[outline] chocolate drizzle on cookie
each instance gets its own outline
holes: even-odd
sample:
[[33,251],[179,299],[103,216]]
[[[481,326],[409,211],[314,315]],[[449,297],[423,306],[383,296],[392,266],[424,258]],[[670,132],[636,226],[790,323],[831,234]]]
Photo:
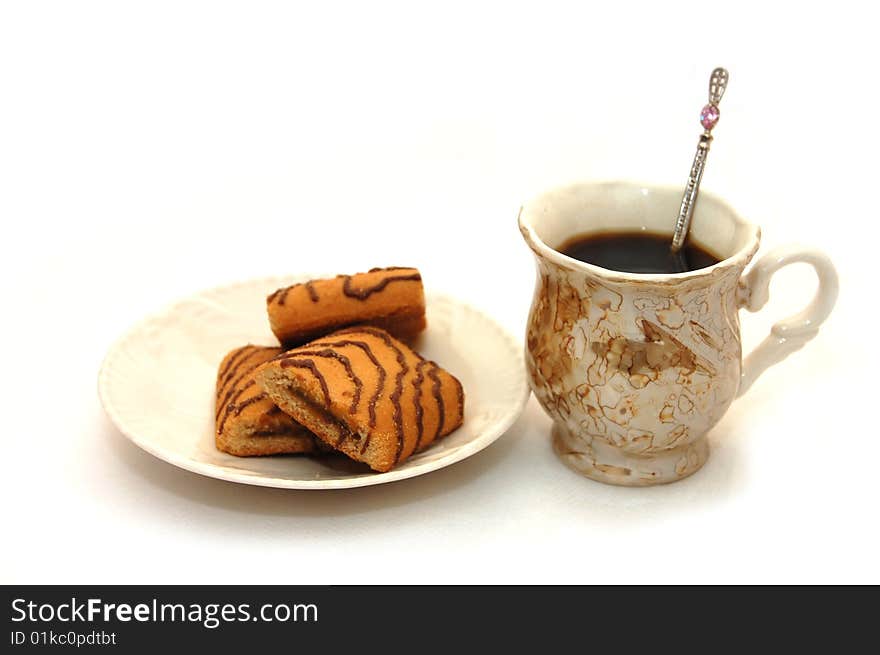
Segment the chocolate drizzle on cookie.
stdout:
[[[280,288],[267,297],[267,304],[271,304],[276,301],[278,305],[285,306],[286,298],[291,290],[302,285],[299,283],[286,287]],[[312,295],[312,291],[310,291],[310,296]]]
[[[400,460],[404,445],[404,435],[401,397],[403,390],[403,378],[409,370],[404,354],[394,343],[388,334],[382,330],[366,326],[362,326],[342,330],[336,334],[343,334],[356,332],[369,334],[383,341],[395,354],[396,359],[400,367],[395,379],[395,387],[389,398],[393,407],[393,415],[397,436],[397,449],[395,459],[395,464]],[[361,454],[365,452],[369,444],[370,438],[368,434],[361,448]]]
[[443,427],[445,410],[444,403],[441,391],[441,382],[437,373],[439,368],[435,363],[431,362],[433,365],[429,371],[428,376],[432,381],[432,392],[439,408],[439,421],[434,439],[436,439],[441,434]]
[[282,368],[288,368],[290,367],[306,369],[310,371],[318,381],[320,385],[326,406],[329,407],[331,402],[329,389],[326,380],[312,360],[292,359],[282,359],[280,363]]
[[[319,357],[335,359],[341,363],[355,388],[352,401],[349,410],[349,414],[355,414],[360,401],[363,385],[363,383],[359,377],[354,374],[350,361],[346,356],[329,349],[322,350],[297,350],[293,357]],[[282,367],[285,360],[282,358]]]
[[[230,402],[234,402],[236,398],[240,396],[242,391],[254,383],[252,379],[236,393],[236,386],[247,376],[255,371],[264,362],[261,360],[253,364],[241,372],[230,384],[222,401],[218,400],[217,414],[218,416],[222,406]],[[222,394],[223,389],[219,390]],[[242,361],[241,365],[245,364]],[[236,368],[233,373],[237,371]]]
[[285,303],[287,296],[293,287],[292,285],[281,290],[280,294],[277,298],[277,304],[283,306]]
[[230,416],[238,416],[247,407],[266,398],[268,394],[262,393],[247,399],[236,405],[236,400],[249,388],[255,384],[254,380],[249,380],[225,405],[225,412],[221,421],[218,427],[218,432],[222,433],[226,423]]
[[227,374],[231,368],[251,350],[255,347],[251,345],[247,345],[237,350],[234,355],[228,358],[224,366],[218,374],[218,380],[223,379]]
[[[361,301],[365,300],[375,293],[383,291],[390,283],[400,281],[421,281],[420,273],[416,272],[409,275],[393,275],[384,278],[372,286],[361,289],[354,289],[352,286],[352,276],[348,275],[344,276],[342,291],[344,295]],[[399,270],[395,268],[389,269],[379,269],[382,270]],[[374,269],[369,272],[379,272]]]
[[422,387],[424,380],[424,367],[431,363],[423,358],[416,366],[416,376],[413,383],[415,389],[414,400],[414,405],[416,418],[417,432],[417,439],[414,451],[418,451],[421,446],[424,431],[423,418],[424,411],[421,402]]
[[314,303],[318,302],[320,299],[312,281],[307,281],[304,285],[311,301]]
[[241,380],[242,376],[241,372],[246,363],[255,356],[260,357],[262,352],[261,347],[251,346],[247,346],[231,358],[224,369],[225,373],[218,376],[217,397],[219,398],[223,391],[227,389],[233,389],[237,383]]
[[240,415],[243,410],[247,407],[260,401],[268,397],[266,393],[261,393],[257,395],[247,399],[243,401],[239,404],[234,406],[235,407],[233,415]]
[[[230,397],[236,390],[237,385],[249,374],[262,364],[264,360],[262,358],[248,367],[242,370],[248,360],[255,355],[260,356],[262,349],[254,346],[248,346],[246,356],[240,359],[231,367],[226,367],[228,370],[226,374],[218,384],[216,399],[215,418],[218,418],[222,410],[223,406],[230,402]],[[221,398],[225,390],[225,395]]]
[[376,404],[384,389],[387,372],[375,356],[369,345],[362,341],[348,340],[342,340],[340,341],[328,342],[320,341],[314,344],[329,347],[340,347],[353,346],[361,349],[375,367],[377,371],[378,379],[376,389],[370,399],[368,404],[369,422],[369,427],[375,427],[376,423]]
[[[335,279],[343,279],[342,293],[346,296],[360,300],[365,300],[375,293],[382,291],[392,282],[401,281],[421,281],[421,277],[416,269],[404,267],[371,268],[367,273],[388,272],[403,270],[416,271],[409,275],[403,275],[391,276],[384,278],[374,285],[363,289],[356,289],[352,287],[353,275],[338,275]],[[313,279],[304,283],[299,283],[277,290],[267,297],[267,303],[277,302],[278,305],[284,306],[289,292],[298,287],[303,286],[307,292],[311,302],[316,303],[320,301],[320,297],[315,286]]]

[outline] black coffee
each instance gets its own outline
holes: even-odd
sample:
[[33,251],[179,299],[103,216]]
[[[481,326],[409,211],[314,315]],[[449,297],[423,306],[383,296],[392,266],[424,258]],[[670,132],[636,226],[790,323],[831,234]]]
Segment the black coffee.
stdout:
[[566,255],[575,259],[611,270],[634,273],[675,273],[692,271],[717,264],[721,259],[690,239],[676,256],[670,250],[672,235],[634,231],[631,232],[612,232],[588,234],[575,236],[565,241],[557,250]]

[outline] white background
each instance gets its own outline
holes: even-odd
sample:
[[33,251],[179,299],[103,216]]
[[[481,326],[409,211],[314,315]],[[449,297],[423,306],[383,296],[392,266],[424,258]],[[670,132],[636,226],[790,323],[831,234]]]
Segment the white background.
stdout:
[[[733,5],[695,3],[511,3],[9,2],[0,11],[0,287],[3,345],[0,582],[215,583],[468,582],[878,582],[878,328],[877,127],[876,24],[865,2]],[[549,422],[533,399],[513,429],[489,449],[449,469],[391,485],[337,492],[295,492],[233,485],[180,471],[127,443],[103,415],[95,390],[96,373],[109,343],[144,315],[200,289],[259,276],[401,264],[420,266],[427,287],[474,302],[517,335],[522,335],[533,286],[533,262],[514,225],[519,204],[539,190],[577,179],[633,179],[683,185],[697,138],[709,71],[719,64],[732,73],[702,188],[721,194],[765,232],[763,249],[793,241],[822,246],[840,267],[841,295],[835,312],[813,343],[764,375],[713,431],[711,460],[697,475],[671,486],[638,490],[607,487],[574,475],[554,458],[548,439]],[[810,270],[793,267],[778,275],[766,310],[742,317],[746,349],[761,340],[773,321],[805,304],[816,285]]]

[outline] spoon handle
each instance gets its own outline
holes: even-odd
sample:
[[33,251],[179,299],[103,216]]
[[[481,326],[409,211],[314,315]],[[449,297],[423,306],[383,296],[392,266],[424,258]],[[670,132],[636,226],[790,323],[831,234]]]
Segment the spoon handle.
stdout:
[[729,80],[729,74],[727,70],[719,67],[713,70],[710,78],[709,91],[709,104],[717,107],[719,104],[726,90],[727,84]]
[[705,163],[712,139],[711,135],[706,132],[701,137],[696,151],[676,222],[671,249],[675,252],[679,251],[683,246],[688,233],[696,199],[704,170]]
[[677,253],[683,246],[687,237],[705,165],[706,159],[712,140],[711,131],[717,123],[720,116],[718,105],[725,92],[729,78],[728,72],[722,68],[716,68],[711,75],[709,85],[708,103],[701,111],[700,120],[704,130],[700,138],[683,196],[678,216],[676,220],[671,249],[673,253]]

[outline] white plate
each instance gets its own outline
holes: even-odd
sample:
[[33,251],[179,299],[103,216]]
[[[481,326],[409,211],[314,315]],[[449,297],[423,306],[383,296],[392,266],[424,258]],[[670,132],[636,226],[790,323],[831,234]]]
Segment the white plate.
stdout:
[[507,430],[522,411],[529,394],[520,344],[489,318],[473,308],[446,296],[426,295],[428,328],[414,346],[428,358],[435,360],[461,380],[466,394],[464,425],[388,473],[372,473],[348,464],[343,457],[276,456],[240,458],[216,450],[214,443],[213,397],[217,365],[230,349],[248,343],[278,345],[268,326],[264,298],[277,288],[320,276],[256,280],[204,292],[178,303],[135,326],[110,348],[99,373],[98,390],[105,411],[121,432],[142,449],[174,465],[206,476],[253,485],[300,489],[346,488],[379,484],[417,476],[453,464],[487,447]]

